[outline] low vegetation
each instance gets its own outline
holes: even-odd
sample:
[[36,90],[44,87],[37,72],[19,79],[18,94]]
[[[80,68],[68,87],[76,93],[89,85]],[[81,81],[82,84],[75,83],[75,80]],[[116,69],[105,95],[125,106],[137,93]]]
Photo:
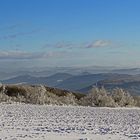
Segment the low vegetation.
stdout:
[[122,89],[118,88],[115,89],[111,91],[107,91],[104,87],[100,88],[95,87],[87,94],[83,94],[71,92],[65,90],[55,89],[57,88],[52,88],[40,85],[36,86],[22,85],[1,85],[0,88],[0,102],[5,102],[9,103],[16,102],[24,103],[37,104],[44,105],[42,104],[65,105],[75,105],[88,106],[107,107],[129,107],[136,106],[140,107],[140,97],[138,96],[133,97],[126,91]]

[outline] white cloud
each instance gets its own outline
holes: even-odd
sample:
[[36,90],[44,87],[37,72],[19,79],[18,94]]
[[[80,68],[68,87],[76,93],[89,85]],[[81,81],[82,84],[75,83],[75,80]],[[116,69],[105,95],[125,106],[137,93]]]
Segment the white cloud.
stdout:
[[89,43],[86,45],[86,48],[93,48],[106,47],[111,45],[113,43],[111,41],[107,40],[96,40],[96,41]]

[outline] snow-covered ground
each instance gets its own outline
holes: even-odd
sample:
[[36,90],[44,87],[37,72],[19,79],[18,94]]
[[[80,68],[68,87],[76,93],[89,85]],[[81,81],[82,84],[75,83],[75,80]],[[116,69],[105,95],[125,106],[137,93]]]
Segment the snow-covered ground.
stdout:
[[136,108],[127,109],[121,108],[114,109],[108,108],[102,108],[80,107],[65,107],[41,105],[14,104],[0,104],[0,140],[123,140],[136,139],[140,139],[140,109]]

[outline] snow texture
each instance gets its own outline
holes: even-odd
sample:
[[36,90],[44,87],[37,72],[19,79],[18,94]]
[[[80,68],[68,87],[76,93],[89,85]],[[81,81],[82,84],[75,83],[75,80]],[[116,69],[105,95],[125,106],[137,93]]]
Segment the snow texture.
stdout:
[[103,108],[71,106],[58,106],[40,105],[18,104],[6,104],[2,103],[4,104],[0,104],[0,140],[127,140],[140,139],[140,109],[136,108]]

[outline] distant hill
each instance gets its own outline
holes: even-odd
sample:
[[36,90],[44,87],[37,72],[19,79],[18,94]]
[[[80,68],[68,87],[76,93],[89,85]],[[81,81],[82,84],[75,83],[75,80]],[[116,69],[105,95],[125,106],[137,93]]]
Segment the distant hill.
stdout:
[[124,74],[135,75],[140,74],[140,68],[129,68],[131,69],[127,68],[129,69],[115,69],[109,72],[121,74]]
[[131,75],[125,74],[107,73],[92,74],[85,72],[75,76],[67,73],[57,73],[53,75],[46,77],[36,77],[28,75],[23,75],[12,78],[5,80],[0,81],[4,84],[28,84],[30,85],[34,84],[35,85],[40,84],[49,86],[66,90],[79,92],[86,93],[91,90],[92,87],[95,86],[102,87],[103,85],[106,89],[111,90],[117,87],[122,88],[127,90],[132,94],[136,95],[140,95],[140,75]]
[[28,83],[32,83],[32,82],[37,80],[37,78],[29,75],[20,75],[22,76],[18,76],[5,80],[0,81],[4,84],[21,84],[19,83],[23,84],[22,83],[24,84]]
[[35,77],[28,75],[23,75],[12,78],[5,80],[0,81],[4,84],[45,84],[49,86],[54,86],[66,79],[72,77],[72,76],[71,74],[63,73],[58,73],[51,76],[45,77]]
[[82,75],[74,76],[70,78],[65,80],[56,86],[56,87],[69,90],[75,91],[79,91],[79,89],[82,89],[95,84],[99,81],[110,78],[110,79],[113,78],[123,77],[127,77],[130,75],[123,74],[119,74],[105,73],[102,73],[98,74],[92,74]]
[[9,79],[15,77],[22,75],[29,75],[35,77],[47,77],[57,73],[68,73],[74,75],[83,75],[92,74],[107,73],[111,73],[126,74],[133,75],[140,74],[140,68],[120,68],[116,67],[102,66],[88,66],[82,67],[78,66],[72,67],[37,67],[23,68],[19,69],[13,68],[12,69],[6,68],[5,69],[3,65],[0,68],[0,79],[3,80]]
[[136,75],[134,76],[130,75],[127,77],[122,77],[110,78],[99,81],[95,84],[93,84],[89,86],[85,87],[87,88],[83,88],[77,91],[81,92],[85,92],[83,93],[90,91],[94,86],[101,87],[103,86],[104,87],[108,90],[111,90],[118,87],[118,88],[122,88],[130,92],[130,94],[135,95],[140,95],[140,75]]
[[39,79],[38,78],[38,82],[37,80],[35,84],[47,84],[49,86],[55,86],[60,83],[67,79],[68,79],[73,76],[73,75],[66,73],[57,73],[48,77],[44,77],[43,79],[43,77]]

